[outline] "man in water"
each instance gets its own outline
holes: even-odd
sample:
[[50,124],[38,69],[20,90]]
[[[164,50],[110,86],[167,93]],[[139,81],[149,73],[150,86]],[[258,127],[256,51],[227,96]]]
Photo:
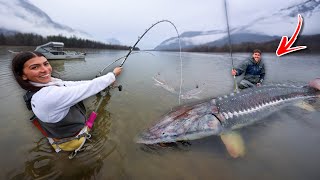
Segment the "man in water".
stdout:
[[238,76],[244,73],[244,77],[237,86],[241,89],[243,89],[256,86],[260,86],[264,79],[265,73],[265,68],[261,58],[261,52],[258,48],[253,51],[252,57],[243,62],[236,68],[232,69],[232,70],[231,74],[234,76]]

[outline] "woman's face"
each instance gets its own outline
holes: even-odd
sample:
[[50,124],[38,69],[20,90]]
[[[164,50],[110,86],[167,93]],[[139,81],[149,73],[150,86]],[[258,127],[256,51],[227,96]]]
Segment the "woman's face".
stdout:
[[51,81],[51,76],[52,68],[46,58],[41,56],[42,57],[35,57],[25,62],[23,70],[23,74],[22,76],[23,80],[27,80],[39,83],[47,83]]

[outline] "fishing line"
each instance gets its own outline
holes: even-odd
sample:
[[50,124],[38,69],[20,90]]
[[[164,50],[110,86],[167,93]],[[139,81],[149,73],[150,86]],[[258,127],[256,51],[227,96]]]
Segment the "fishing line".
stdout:
[[178,37],[179,45],[179,50],[180,68],[180,79],[179,96],[179,100],[178,98],[179,106],[181,102],[181,98],[182,80],[182,62],[181,47],[180,36],[178,31],[175,25],[171,21],[167,20],[161,20],[153,24],[147,29],[145,31],[142,35],[138,37],[138,39],[135,43],[130,49],[127,55],[123,57],[125,58],[124,59],[120,65],[120,67],[122,67],[126,61],[129,56],[136,46],[148,31],[150,30],[156,25],[163,22],[167,22],[171,24],[174,27]]
[[[101,74],[102,74],[104,70],[116,62],[126,57],[127,56],[122,56],[124,57],[121,57],[112,62],[106,66],[100,71],[99,72],[96,76],[97,77],[101,76]],[[146,53],[150,54],[154,56],[155,55],[150,52],[144,51],[136,51],[138,52],[134,52],[131,54],[142,53]]]
[[[230,33],[229,25],[228,16],[227,7],[227,3],[226,1],[228,0],[224,0],[225,11],[225,15],[227,24],[228,40],[229,50],[232,63],[232,69],[234,69],[233,57],[232,50],[231,40]],[[236,80],[235,75],[233,76],[234,80],[234,92],[237,92],[238,90],[238,88]]]
[[[102,96],[99,101],[95,109],[90,115],[89,119],[94,119],[90,121],[94,121],[97,115],[98,110],[102,102],[102,101],[106,95],[107,93],[107,89],[109,90],[111,88],[115,88],[117,87],[119,91],[122,91],[122,85],[118,85],[120,86],[115,86],[106,88],[106,89],[101,91],[100,94]],[[97,77],[101,76],[101,75],[106,68],[107,68],[116,62],[126,57],[127,56],[122,56],[124,57],[121,57],[112,62],[103,68],[96,76]],[[132,54],[140,53],[145,52],[143,53],[148,53],[154,56],[155,55],[149,52],[143,51],[139,51],[137,52],[133,52]]]

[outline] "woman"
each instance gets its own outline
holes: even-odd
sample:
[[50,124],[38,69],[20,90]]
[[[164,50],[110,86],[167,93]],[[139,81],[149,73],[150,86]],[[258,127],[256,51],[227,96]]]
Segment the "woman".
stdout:
[[96,94],[106,88],[114,82],[116,77],[121,73],[122,69],[121,67],[117,67],[111,72],[103,76],[87,81],[64,81],[51,77],[52,68],[48,61],[41,53],[35,52],[23,52],[16,55],[12,61],[12,69],[14,77],[20,86],[28,92],[24,97],[28,107],[34,114],[33,122],[48,139],[57,152],[61,150],[77,152],[83,145],[88,134],[88,129],[85,125],[86,117],[85,107],[83,105],[82,100]]

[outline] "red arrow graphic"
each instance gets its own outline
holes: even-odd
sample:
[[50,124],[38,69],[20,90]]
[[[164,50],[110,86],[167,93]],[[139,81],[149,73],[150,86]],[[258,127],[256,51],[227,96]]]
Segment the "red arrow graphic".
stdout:
[[303,20],[300,14],[298,14],[298,22],[297,27],[293,35],[288,42],[288,36],[283,36],[280,42],[276,52],[277,56],[281,56],[295,51],[300,50],[307,48],[307,46],[303,46],[291,47],[296,40],[298,35],[300,31],[302,26],[302,22]]

